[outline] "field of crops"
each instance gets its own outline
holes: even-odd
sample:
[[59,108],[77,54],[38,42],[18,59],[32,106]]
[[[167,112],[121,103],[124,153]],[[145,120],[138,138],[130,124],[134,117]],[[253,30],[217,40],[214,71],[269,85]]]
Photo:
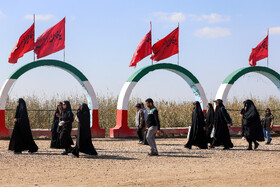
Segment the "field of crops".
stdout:
[[[179,103],[174,101],[158,100],[154,98],[156,107],[158,108],[162,127],[186,127],[191,124],[192,102],[183,102]],[[49,129],[51,125],[54,112],[59,101],[54,95],[52,98],[47,99],[33,95],[33,96],[24,97],[27,105],[31,127],[34,129]],[[108,135],[109,129],[115,126],[116,122],[117,97],[111,96],[97,96],[99,108],[99,123],[102,128],[106,129],[107,136]],[[278,117],[280,113],[280,100],[276,98],[272,97],[264,101],[258,98],[252,98],[262,117],[264,115],[264,111],[267,107],[271,108],[273,114],[275,118],[275,124],[280,124],[279,118]],[[227,108],[232,118],[234,126],[240,126],[241,120],[239,115],[244,99],[239,99],[235,98],[227,102],[226,108]],[[6,106],[6,126],[9,128],[13,128],[13,120],[15,113],[16,103],[16,99],[8,99]],[[137,102],[145,102],[139,98],[131,98],[129,103],[128,118],[128,122],[129,126],[134,126],[135,106]],[[70,102],[74,110],[79,103],[86,102],[86,97],[72,96],[67,98]],[[77,126],[77,122],[74,122],[73,128]],[[73,110],[74,114],[77,111]]]

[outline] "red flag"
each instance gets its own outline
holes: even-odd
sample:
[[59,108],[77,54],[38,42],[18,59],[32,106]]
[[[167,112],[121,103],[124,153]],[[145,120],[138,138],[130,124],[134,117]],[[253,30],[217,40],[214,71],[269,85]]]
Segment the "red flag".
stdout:
[[129,67],[136,66],[137,63],[144,58],[152,53],[151,38],[151,29],[142,39],[137,47],[135,52],[131,60]]
[[256,66],[256,62],[267,57],[268,57],[268,35],[263,41],[258,44],[256,48],[253,48],[249,58],[249,62],[250,66]]
[[177,28],[164,38],[159,41],[153,45],[152,50],[153,50],[153,54],[150,58],[154,61],[159,61],[163,59],[167,58],[179,52],[179,39],[178,41],[179,33],[179,27],[177,27]]
[[29,29],[24,33],[22,34],[17,43],[13,49],[9,57],[8,63],[13,63],[13,64],[17,63],[18,58],[22,57],[24,54],[34,49],[34,22]]
[[37,55],[37,59],[41,58],[61,50],[65,48],[65,18],[58,23],[54,26],[45,31],[42,35],[37,38],[34,51]]

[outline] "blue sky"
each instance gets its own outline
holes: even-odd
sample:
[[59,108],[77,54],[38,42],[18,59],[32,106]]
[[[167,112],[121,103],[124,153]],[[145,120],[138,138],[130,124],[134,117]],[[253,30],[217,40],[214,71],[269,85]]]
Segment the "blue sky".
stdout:
[[[198,79],[202,85],[209,100],[214,98],[219,87],[227,75],[239,68],[248,66],[248,59],[252,48],[265,38],[267,30],[270,27],[269,46],[269,67],[280,73],[280,51],[280,2],[276,0],[245,0],[226,1],[222,0],[204,1],[193,0],[153,1],[144,0],[140,1],[129,0],[123,1],[31,1],[10,1],[1,2],[0,10],[0,86],[4,83],[7,77],[19,67],[33,61],[33,53],[29,52],[14,65],[8,63],[8,56],[22,33],[29,28],[33,21],[31,15],[36,13],[35,38],[66,16],[66,61],[81,70],[88,78],[98,95],[112,95],[117,96],[128,77],[140,68],[151,64],[149,57],[141,61],[136,68],[128,68],[129,64],[137,45],[150,28],[149,22],[152,21],[152,44],[168,34],[180,23],[179,38],[179,51],[180,65],[192,72]],[[53,95],[57,93],[62,94],[82,94],[82,88],[71,76],[61,70],[53,68],[40,68],[28,72],[19,79],[11,92],[11,96],[19,97],[32,94],[39,94]],[[174,74],[162,70],[147,75],[136,86],[132,94],[141,98],[151,97],[157,99],[161,98],[181,101],[194,99],[190,88],[181,78]],[[271,96],[280,96],[277,89],[267,78],[257,74],[251,73],[238,80],[230,92],[229,97],[247,98],[253,96],[264,98]],[[59,52],[42,59],[54,59],[63,60],[63,52]],[[157,63],[177,63],[177,54]],[[257,64],[266,66],[266,60],[262,60]]]

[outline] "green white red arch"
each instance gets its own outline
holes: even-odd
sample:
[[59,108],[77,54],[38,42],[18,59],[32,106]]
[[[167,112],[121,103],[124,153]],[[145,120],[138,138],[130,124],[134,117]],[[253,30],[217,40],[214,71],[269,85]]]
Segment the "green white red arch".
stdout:
[[206,110],[207,104],[207,99],[204,91],[201,85],[195,76],[190,72],[186,69],[180,66],[174,64],[166,63],[161,63],[152,65],[141,68],[132,75],[129,78],[123,86],[121,91],[119,95],[117,107],[117,115],[116,126],[110,130],[110,137],[124,137],[135,136],[135,130],[129,128],[127,123],[128,111],[128,104],[129,98],[133,89],[140,80],[150,72],[157,70],[167,70],[172,72],[178,75],[184,79],[188,84],[191,88],[195,97],[195,100],[200,102],[204,110]]
[[228,94],[233,84],[242,76],[248,73],[254,72],[257,73],[264,75],[266,77],[271,80],[278,89],[280,92],[280,76],[278,73],[271,69],[267,67],[257,66],[253,67],[249,67],[241,68],[235,71],[228,76],[226,78],[222,83],[219,88],[216,95],[215,99],[222,99],[224,103],[225,104],[227,100]]
[[0,137],[4,137],[9,136],[9,132],[5,125],[5,110],[6,102],[8,95],[9,91],[19,77],[25,73],[35,68],[45,66],[55,67],[63,70],[67,72],[73,76],[81,85],[84,88],[88,103],[89,108],[91,109],[92,115],[92,128],[91,126],[93,137],[105,137],[105,130],[99,127],[98,112],[98,105],[95,93],[92,86],[84,74],[77,69],[73,66],[67,63],[61,61],[55,60],[38,60],[25,65],[21,67],[11,74],[2,87],[0,93]]

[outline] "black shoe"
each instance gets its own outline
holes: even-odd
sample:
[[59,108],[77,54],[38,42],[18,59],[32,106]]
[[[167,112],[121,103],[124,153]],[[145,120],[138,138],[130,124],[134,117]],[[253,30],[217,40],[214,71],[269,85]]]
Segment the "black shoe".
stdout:
[[186,148],[191,149],[192,147],[186,144],[185,143],[184,148]]
[[246,149],[248,150],[252,150],[252,146],[250,146]]
[[60,154],[62,155],[68,155],[68,152],[65,151]]
[[79,154],[76,154],[72,153],[73,156],[79,158]]
[[264,143],[267,145],[268,145],[271,143],[269,142]]
[[254,150],[256,150],[258,148],[259,144],[259,143],[256,142],[254,146]]
[[158,156],[158,153],[154,152],[149,152],[148,155],[151,156]]
[[213,148],[212,149],[216,147],[214,145],[210,145],[209,148]]
[[223,150],[229,150],[231,148],[227,147],[224,147]]
[[18,151],[14,151],[14,154],[22,154],[22,152],[20,151],[16,152]]

